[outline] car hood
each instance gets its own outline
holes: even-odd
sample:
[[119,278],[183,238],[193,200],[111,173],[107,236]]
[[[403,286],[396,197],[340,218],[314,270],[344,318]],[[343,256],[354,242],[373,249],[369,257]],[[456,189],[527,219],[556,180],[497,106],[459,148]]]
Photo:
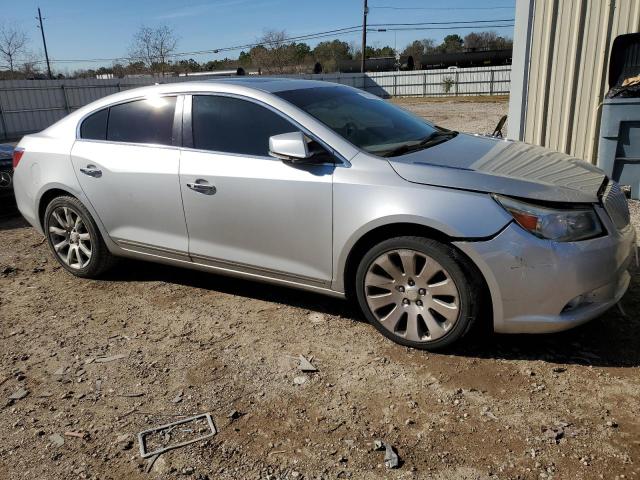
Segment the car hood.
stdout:
[[405,155],[388,159],[391,165],[400,176],[409,182],[493,193],[545,201],[562,202],[597,202],[599,189],[606,177],[601,170],[585,162],[570,156],[525,143],[459,133],[456,137],[435,146]]

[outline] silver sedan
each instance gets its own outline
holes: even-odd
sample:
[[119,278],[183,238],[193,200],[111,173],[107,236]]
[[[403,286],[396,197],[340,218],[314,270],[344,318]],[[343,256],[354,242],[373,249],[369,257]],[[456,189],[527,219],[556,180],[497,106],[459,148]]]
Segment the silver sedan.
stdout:
[[103,98],[73,113],[42,132],[24,137],[14,152],[16,200],[23,217],[46,236],[53,255],[68,272],[80,277],[98,277],[110,267],[115,257],[131,257],[295,287],[356,301],[369,321],[385,336],[405,346],[433,349],[448,346],[469,332],[473,325],[488,322],[497,333],[535,333],[559,331],[584,323],[617,304],[631,281],[627,269],[635,253],[635,238],[624,193],[597,168],[571,157],[526,144],[444,130],[366,92],[329,83],[278,79],[234,79],[161,85],[128,91]]

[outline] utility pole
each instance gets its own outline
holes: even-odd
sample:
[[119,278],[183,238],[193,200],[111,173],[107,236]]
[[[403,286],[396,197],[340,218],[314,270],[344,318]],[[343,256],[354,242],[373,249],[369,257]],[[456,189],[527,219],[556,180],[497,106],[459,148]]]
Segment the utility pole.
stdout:
[[363,18],[362,35],[362,41],[361,64],[361,72],[365,74],[366,62],[366,41],[367,23],[368,5],[367,0],[364,0]]
[[38,13],[39,27],[41,31],[44,50],[47,66],[48,75],[49,79],[52,79],[52,75],[51,72],[49,59],[43,26],[41,12],[39,6],[38,9]]

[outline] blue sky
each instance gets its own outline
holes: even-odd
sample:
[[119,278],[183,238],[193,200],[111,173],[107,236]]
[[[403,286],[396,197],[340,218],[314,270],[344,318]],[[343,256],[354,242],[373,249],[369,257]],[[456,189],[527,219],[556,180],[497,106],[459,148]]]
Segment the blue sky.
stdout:
[[[362,0],[223,0],[200,1],[152,0],[39,0],[0,0],[1,21],[14,23],[25,31],[30,39],[30,48],[37,56],[42,55],[40,32],[36,27],[37,6],[42,9],[50,59],[76,59],[111,58],[126,55],[134,32],[142,25],[155,26],[165,24],[171,26],[179,37],[178,51],[182,52],[211,49],[254,42],[267,29],[285,30],[290,37],[357,25],[362,23]],[[509,19],[514,17],[515,0],[370,0],[369,23],[406,23]],[[390,45],[402,49],[414,39],[433,38],[438,42],[449,33],[467,34],[469,30],[440,30],[382,32],[368,33],[368,44],[376,46]],[[101,66],[101,63],[54,63],[54,69],[61,71]],[[227,56],[235,58],[239,52],[228,52],[223,54],[194,57],[199,61]],[[360,33],[351,33],[337,38],[349,42],[360,43]],[[430,10],[401,10],[374,8],[378,6],[433,8]],[[511,28],[488,28],[512,37]],[[307,41],[312,46],[321,40]]]

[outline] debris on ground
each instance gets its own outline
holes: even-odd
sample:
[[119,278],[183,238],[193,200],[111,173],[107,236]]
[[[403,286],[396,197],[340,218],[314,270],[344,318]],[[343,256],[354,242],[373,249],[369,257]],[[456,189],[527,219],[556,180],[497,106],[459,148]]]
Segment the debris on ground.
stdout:
[[144,393],[138,392],[134,392],[132,393],[123,393],[119,395],[120,397],[129,398],[136,398],[144,396]]
[[557,444],[564,436],[565,432],[563,426],[558,426],[556,427],[543,427],[542,430],[544,437],[553,442]]
[[64,437],[59,434],[54,434],[49,436],[49,441],[56,447],[61,447],[63,446],[65,442]]
[[115,443],[117,445],[123,450],[128,450],[132,448],[133,446],[134,441],[132,435],[128,434],[122,434],[117,437]]
[[389,444],[385,442],[385,452],[384,463],[386,467],[390,469],[394,469],[399,468],[399,457],[395,451],[395,449]]
[[234,420],[239,419],[242,415],[243,414],[236,410],[233,410],[229,413],[228,418],[231,418],[229,419]]
[[303,376],[297,376],[293,378],[293,383],[297,385],[301,385],[307,382],[308,378],[309,377]]
[[[211,437],[217,433],[212,417],[208,413],[198,415],[150,429],[138,433],[138,439],[141,457],[146,458],[189,445],[206,439]],[[171,439],[170,433],[178,427],[191,422],[205,422],[207,426],[206,433],[195,438],[186,440],[173,444],[167,444]],[[164,439],[164,443],[156,444],[154,451],[148,451],[147,447],[147,443],[151,435],[160,436]],[[193,433],[192,429],[182,429],[181,432]]]
[[8,265],[7,265],[0,270],[0,274],[3,276],[7,276],[12,273],[16,272],[17,270],[14,266]]
[[9,396],[9,400],[20,400],[26,397],[29,393],[29,391],[23,388],[21,388]]
[[180,403],[183,399],[183,391],[180,391],[172,400],[171,399],[172,403]]
[[125,358],[127,358],[128,354],[119,354],[114,356],[106,357],[100,357],[95,359],[96,364],[97,363],[106,363],[118,360]]
[[308,319],[312,322],[310,323],[318,324],[323,323],[326,321],[325,316],[321,313],[317,312],[313,312],[308,315]]
[[83,439],[87,437],[89,435],[85,432],[67,431],[63,434],[65,435],[63,436],[72,437]]
[[481,416],[484,416],[489,418],[493,420],[498,420],[497,416],[492,412],[488,406],[484,406],[481,410]]
[[318,370],[313,364],[302,355],[300,355],[299,358],[299,369],[303,372],[317,372]]

